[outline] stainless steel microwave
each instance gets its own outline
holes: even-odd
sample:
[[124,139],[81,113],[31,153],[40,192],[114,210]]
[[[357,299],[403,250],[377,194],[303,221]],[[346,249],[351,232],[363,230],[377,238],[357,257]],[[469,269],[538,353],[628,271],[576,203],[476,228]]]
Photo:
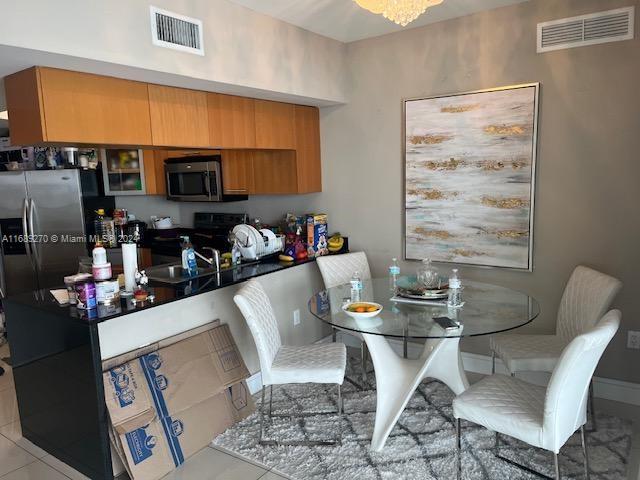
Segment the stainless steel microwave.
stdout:
[[207,202],[239,201],[248,199],[247,195],[223,195],[221,155],[208,155],[206,156],[191,156],[184,158],[170,158],[165,161],[165,166],[167,193],[167,199],[176,201]]

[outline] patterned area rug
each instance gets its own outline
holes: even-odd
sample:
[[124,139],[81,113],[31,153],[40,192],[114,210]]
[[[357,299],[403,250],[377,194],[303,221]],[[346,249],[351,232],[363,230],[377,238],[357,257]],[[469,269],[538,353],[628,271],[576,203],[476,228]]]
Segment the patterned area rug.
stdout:
[[[214,444],[244,457],[267,465],[295,479],[301,480],[376,479],[429,479],[448,480],[456,478],[455,432],[451,406],[453,394],[444,384],[427,379],[418,389],[393,430],[382,453],[370,452],[369,445],[374,423],[376,390],[360,391],[347,382],[343,386],[345,413],[343,420],[343,442],[341,446],[319,447],[284,447],[262,446],[257,443],[259,428],[259,414],[255,413],[215,439]],[[626,479],[626,467],[631,441],[631,422],[607,415],[598,415],[598,431],[588,434],[591,480]],[[463,479],[539,479],[493,456],[494,434],[479,426],[462,422]],[[273,412],[306,411],[336,411],[335,388],[316,385],[292,385],[274,388]],[[274,419],[273,424],[265,421],[265,439],[277,438],[281,440],[330,439],[336,435],[337,423],[335,415],[320,415],[294,420],[284,418]],[[548,475],[553,475],[553,455],[502,435],[501,455]],[[583,479],[583,461],[579,435],[574,435],[560,453],[562,479]]]

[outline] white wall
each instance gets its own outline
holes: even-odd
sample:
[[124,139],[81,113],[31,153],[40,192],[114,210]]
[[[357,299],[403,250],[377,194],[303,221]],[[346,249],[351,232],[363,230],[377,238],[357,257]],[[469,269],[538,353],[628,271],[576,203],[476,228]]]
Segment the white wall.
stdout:
[[[631,5],[640,6],[638,0],[534,0],[524,3],[350,44],[348,58],[351,81],[349,105],[324,108],[321,113],[324,194],[321,202],[331,214],[332,229],[351,233],[350,246],[367,252],[376,275],[383,275],[391,257],[402,257],[403,208],[402,99],[541,81],[541,95],[533,273],[495,269],[463,268],[463,278],[494,282],[528,292],[540,301],[543,315],[520,333],[554,332],[556,311],[565,282],[576,264],[584,263],[621,279],[626,285],[614,304],[623,311],[623,325],[601,362],[599,376],[640,383],[640,370],[634,367],[640,359],[640,351],[625,349],[627,329],[640,330],[640,303],[638,299],[640,254],[640,227],[637,210],[640,200],[638,153],[640,149],[640,36],[636,22],[636,40],[536,54],[536,23],[549,20]],[[463,342],[464,350],[487,353],[487,338]],[[414,272],[418,264],[404,262],[402,268],[405,273]]]
[[[188,87],[240,93],[239,87],[256,90],[255,95],[272,92],[277,96],[296,98],[299,103],[324,104],[345,101],[345,45],[224,0],[21,0],[2,2],[0,41],[0,49],[0,77],[36,62],[43,65],[64,67],[167,84],[175,84]],[[152,46],[151,39],[149,4],[203,20],[205,57]]]

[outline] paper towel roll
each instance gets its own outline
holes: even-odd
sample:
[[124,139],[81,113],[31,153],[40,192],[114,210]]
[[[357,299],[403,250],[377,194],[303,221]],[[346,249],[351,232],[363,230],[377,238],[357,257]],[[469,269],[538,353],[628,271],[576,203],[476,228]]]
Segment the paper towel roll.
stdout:
[[137,258],[137,246],[134,242],[130,244],[122,244],[123,267],[125,278],[125,290],[128,292],[133,292],[136,286],[135,275],[138,269]]

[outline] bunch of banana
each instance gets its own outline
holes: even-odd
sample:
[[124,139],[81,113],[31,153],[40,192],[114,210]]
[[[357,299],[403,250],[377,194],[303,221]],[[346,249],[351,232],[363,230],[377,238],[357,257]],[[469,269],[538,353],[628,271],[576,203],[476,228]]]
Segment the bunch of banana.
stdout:
[[330,238],[328,242],[328,247],[329,251],[334,253],[340,251],[342,248],[344,244],[344,239],[339,232],[335,232]]

